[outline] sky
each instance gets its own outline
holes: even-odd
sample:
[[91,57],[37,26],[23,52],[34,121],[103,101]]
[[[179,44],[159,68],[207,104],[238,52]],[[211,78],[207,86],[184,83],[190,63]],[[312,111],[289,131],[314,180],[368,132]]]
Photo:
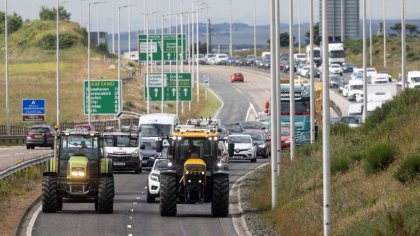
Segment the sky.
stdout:
[[[171,12],[191,11],[192,7],[192,0],[98,0],[106,3],[98,4],[99,10],[99,31],[105,31],[112,32],[112,1],[114,1],[115,7],[130,4],[136,5],[131,8],[131,26],[132,30],[143,29],[143,22],[144,2],[146,2],[146,12],[157,11],[158,13],[150,16],[149,21],[150,28],[153,28],[156,20],[157,29],[161,26],[161,14],[169,14],[169,5],[171,5]],[[200,15],[200,21],[204,22],[207,17],[207,12],[212,23],[227,23],[230,19],[230,11],[232,11],[232,22],[237,22],[250,24],[254,24],[254,9],[256,16],[256,25],[265,25],[269,24],[270,16],[270,0],[201,0],[199,2],[207,2],[208,9],[203,9]],[[57,0],[8,0],[8,11],[17,13],[25,19],[37,19],[40,7],[45,6],[51,7],[57,5]],[[369,1],[372,5],[372,15],[373,19],[382,19],[382,2],[385,1],[386,5],[386,13],[387,19],[399,19],[401,16],[401,7],[400,0],[366,0],[368,4],[367,11],[369,15]],[[93,2],[96,0],[60,0],[61,4],[72,13],[71,20],[79,23],[82,15],[82,25],[87,27],[88,2]],[[309,6],[310,0],[293,0],[294,4],[294,22],[297,23],[299,13],[301,18],[302,23],[309,21]],[[418,19],[420,14],[420,0],[405,0],[406,4],[406,15],[408,19]],[[280,0],[281,8],[281,23],[288,23],[289,15],[289,0]],[[121,31],[127,31],[128,27],[128,8],[121,8]],[[96,6],[92,6],[91,13],[91,23],[94,31],[96,29],[97,10]],[[319,0],[314,0],[314,15],[315,23],[319,21]],[[4,0],[0,0],[0,10],[4,11]],[[175,25],[175,16],[171,16],[171,24]],[[114,12],[115,25],[117,21],[117,9]],[[232,10],[230,8],[230,1],[232,5]]]

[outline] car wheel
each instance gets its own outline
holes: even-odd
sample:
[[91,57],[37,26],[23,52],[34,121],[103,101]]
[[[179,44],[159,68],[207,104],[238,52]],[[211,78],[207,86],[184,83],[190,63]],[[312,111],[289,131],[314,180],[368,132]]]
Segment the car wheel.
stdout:
[[255,158],[250,160],[251,163],[254,163],[258,160]]
[[31,146],[31,149],[35,149],[35,146]]
[[31,147],[28,145],[26,145],[26,149],[30,149]]

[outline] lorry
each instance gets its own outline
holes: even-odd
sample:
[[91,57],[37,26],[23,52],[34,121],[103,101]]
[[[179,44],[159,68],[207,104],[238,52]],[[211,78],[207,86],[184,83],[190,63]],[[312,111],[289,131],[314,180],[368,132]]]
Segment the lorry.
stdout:
[[[225,163],[219,150],[219,141],[217,135],[216,128],[211,128],[192,125],[180,125],[175,128],[175,131],[168,140],[169,146],[169,150],[167,166],[160,169],[160,212],[161,216],[176,216],[178,202],[183,203],[194,203],[207,202],[211,203],[211,215],[217,217],[227,217],[229,212],[229,174],[228,167]],[[156,151],[161,152],[163,147],[164,139],[156,141]],[[235,146],[232,142],[228,146],[229,156],[233,156]]]
[[344,46],[343,42],[330,42],[328,47],[329,57],[329,63],[332,64],[337,64],[342,65],[345,61],[345,53]]
[[[321,51],[319,46],[315,45],[314,44],[313,51],[314,64],[318,67],[321,65]],[[310,45],[309,45],[305,47],[307,48],[306,49],[307,61],[310,62],[311,58],[311,54],[312,54]]]
[[359,80],[350,80],[348,86],[349,87],[348,94],[348,100],[350,101],[355,100],[357,94],[362,93],[363,91],[363,81]]

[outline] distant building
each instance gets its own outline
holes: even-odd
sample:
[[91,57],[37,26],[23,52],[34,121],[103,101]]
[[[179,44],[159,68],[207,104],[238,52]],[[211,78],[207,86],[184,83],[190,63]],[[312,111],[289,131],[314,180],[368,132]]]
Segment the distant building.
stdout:
[[[107,45],[107,34],[109,33],[105,32],[99,32],[99,44],[103,44]],[[96,32],[91,32],[90,35],[91,39],[91,43],[97,45],[98,43],[98,33]]]
[[[341,37],[342,3],[343,1],[344,11],[344,35],[345,39],[354,39],[359,38],[360,20],[360,15],[359,11],[360,7],[359,0],[328,0],[328,28],[329,41],[344,41]],[[320,7],[320,34],[322,31],[322,1],[319,1]]]

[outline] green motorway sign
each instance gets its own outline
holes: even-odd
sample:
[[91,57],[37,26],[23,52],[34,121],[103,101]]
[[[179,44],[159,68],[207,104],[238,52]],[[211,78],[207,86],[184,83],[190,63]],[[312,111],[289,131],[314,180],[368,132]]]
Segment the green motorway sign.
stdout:
[[[116,115],[119,111],[118,107],[119,99],[119,84],[117,80],[96,80],[91,82],[91,115]],[[88,113],[88,81],[84,81],[84,114],[87,115]]]
[[[173,35],[164,35],[163,39],[163,61],[176,61],[176,37],[177,37],[174,33]],[[162,35],[149,35],[149,60],[160,61],[162,60]],[[186,50],[187,46],[186,39],[186,34],[178,34],[178,56],[178,60],[182,61],[186,61]],[[147,61],[147,35],[139,35],[140,55],[140,61]]]
[[[148,87],[149,92],[147,92],[147,85],[144,89],[145,93],[145,101],[149,94],[150,102],[157,102],[162,100],[162,86],[163,88],[163,95],[164,101],[176,101],[177,88],[176,84],[177,80],[176,77],[176,73],[164,73],[162,78],[162,73],[149,73]],[[192,86],[191,73],[178,73],[178,101],[192,101]],[[145,86],[147,83],[147,73],[145,76]]]

